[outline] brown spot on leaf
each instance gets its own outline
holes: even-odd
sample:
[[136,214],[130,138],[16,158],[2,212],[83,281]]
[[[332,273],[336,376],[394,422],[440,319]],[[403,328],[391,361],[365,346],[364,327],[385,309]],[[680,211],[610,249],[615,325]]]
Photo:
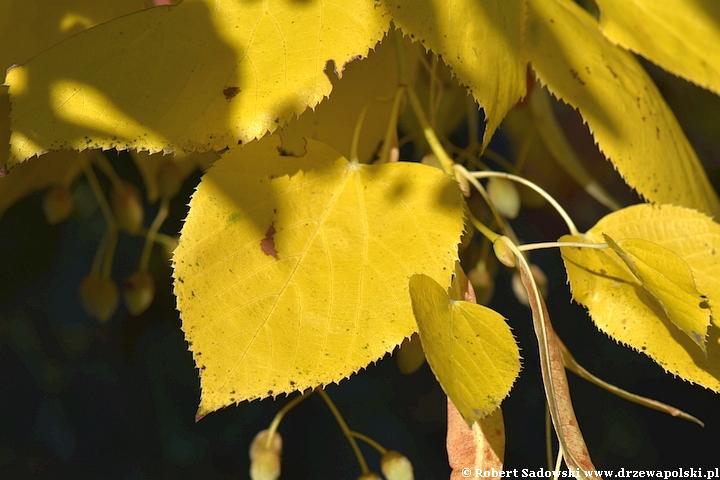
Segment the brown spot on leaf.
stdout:
[[610,65],[606,65],[606,66],[610,72],[613,76],[613,77],[617,79],[618,77],[618,76],[615,71],[614,71]]
[[576,70],[572,69],[569,70],[569,71],[575,80],[577,80],[580,84],[584,86],[585,84],[585,82],[580,78],[578,73]]
[[268,229],[265,236],[260,243],[261,249],[265,254],[269,256],[273,256],[276,260],[279,259],[277,250],[276,250],[273,237],[276,232],[273,222]]
[[702,300],[704,301],[699,302],[699,307],[704,309],[708,309],[710,308],[709,304],[706,300]]
[[239,87],[235,86],[230,86],[228,87],[227,87],[223,90],[223,94],[228,101],[232,99],[234,97],[241,91]]

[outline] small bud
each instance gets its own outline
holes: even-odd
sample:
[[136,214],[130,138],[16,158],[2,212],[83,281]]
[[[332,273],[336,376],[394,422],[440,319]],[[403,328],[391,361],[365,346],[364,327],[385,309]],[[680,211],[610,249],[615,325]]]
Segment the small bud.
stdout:
[[261,450],[269,449],[279,454],[282,454],[282,439],[279,433],[275,432],[269,447],[266,447],[267,443],[267,436],[269,432],[267,428],[259,432],[252,441],[249,452],[251,461],[257,454]]
[[516,267],[516,261],[515,256],[512,250],[510,249],[509,244],[511,242],[506,236],[501,236],[493,242],[493,249],[496,256],[501,263],[506,266],[512,268]]
[[459,185],[464,197],[469,198],[472,193],[472,189],[469,180],[457,170],[455,170],[455,178]]
[[[523,284],[520,276],[518,272],[514,272],[511,283],[513,292],[520,303],[526,306],[529,306],[528,294]],[[532,264],[530,266],[530,270],[540,293],[544,298],[547,294],[548,286],[548,280],[546,276],[539,266]]]
[[48,224],[55,225],[60,223],[69,217],[73,210],[73,203],[71,191],[65,186],[59,185],[48,190],[44,197],[42,206],[44,215]]
[[79,294],[81,301],[83,307],[87,313],[103,323],[107,322],[112,316],[118,307],[119,299],[119,294],[117,286],[111,279],[95,274],[91,273],[84,278],[79,289]]
[[264,449],[259,451],[251,461],[250,472],[250,478],[253,480],[275,480],[280,477],[281,469],[280,455],[276,452],[269,449]]
[[119,229],[127,232],[131,234],[136,234],[141,230],[144,216],[144,212],[140,193],[134,185],[128,182],[123,182],[122,184],[113,189],[110,196],[113,209]]
[[391,450],[386,452],[382,457],[380,462],[381,466],[381,469],[387,480],[414,480],[414,475],[411,462],[403,455],[399,452]]
[[488,182],[487,189],[488,195],[500,214],[504,217],[509,219],[513,219],[517,217],[519,212],[521,203],[519,194],[514,183],[504,178],[492,177]]
[[158,168],[156,176],[159,190],[161,197],[172,198],[178,193],[182,185],[184,179],[182,173],[175,160],[165,158]]
[[155,291],[153,277],[146,271],[137,271],[127,278],[124,283],[124,303],[130,314],[134,316],[140,315],[149,307],[153,300]]
[[416,332],[412,336],[403,340],[396,353],[396,362],[399,370],[402,374],[407,375],[411,374],[418,370],[425,362],[425,356],[420,339]]
[[253,440],[249,450],[249,454],[251,462],[250,471],[250,476],[252,480],[275,480],[280,477],[281,467],[280,455],[282,450],[282,439],[279,433],[275,432],[269,446],[267,445],[268,433],[267,429],[258,433]]
[[382,477],[376,473],[372,472],[368,472],[368,473],[363,474],[358,477],[358,480],[382,480]]
[[429,153],[422,158],[421,161],[422,164],[434,167],[440,169],[442,169],[442,165],[436,155],[432,153]]

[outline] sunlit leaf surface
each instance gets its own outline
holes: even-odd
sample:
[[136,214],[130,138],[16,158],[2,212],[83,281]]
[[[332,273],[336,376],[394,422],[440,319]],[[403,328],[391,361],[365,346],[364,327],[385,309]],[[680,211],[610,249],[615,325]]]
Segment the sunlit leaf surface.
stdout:
[[674,116],[650,78],[632,54],[611,43],[601,34],[597,22],[576,4],[567,0],[529,0],[526,46],[532,66],[541,82],[556,96],[579,110],[589,127],[600,149],[613,163],[628,184],[637,190],[640,195],[653,202],[678,204],[712,214],[720,214],[720,203],[697,157]]
[[424,273],[444,285],[449,285],[463,223],[462,197],[455,180],[434,168],[408,163],[365,165],[349,162],[328,146],[309,140],[305,157],[280,156],[276,139],[271,136],[261,142],[228,152],[207,172],[195,193],[175,256],[175,288],[184,331],[200,372],[202,394],[199,415],[230,404],[336,382],[385,355],[416,330],[408,289],[408,278],[415,273]]
[[520,356],[517,344],[504,318],[498,313],[484,306],[469,302],[452,300],[443,287],[427,275],[416,275],[410,278],[410,293],[420,336],[428,363],[448,396],[469,426],[492,412],[508,394],[520,370]]
[[712,91],[720,95],[720,48],[714,48],[720,44],[720,2],[713,0],[596,0],[601,11],[600,23],[603,33],[610,41],[639,54],[674,74]]

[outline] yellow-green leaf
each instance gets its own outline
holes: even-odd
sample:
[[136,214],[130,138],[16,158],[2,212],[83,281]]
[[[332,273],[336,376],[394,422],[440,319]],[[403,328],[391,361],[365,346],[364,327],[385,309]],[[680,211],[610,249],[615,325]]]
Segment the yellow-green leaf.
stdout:
[[[653,296],[639,284],[636,278],[612,249],[562,247],[562,253],[574,300],[586,306],[595,324],[603,331],[618,341],[646,354],[669,372],[720,393],[720,332],[718,320],[712,315],[705,342],[707,355],[697,348],[697,344],[671,321]],[[583,236],[565,235],[560,241],[604,242],[603,233],[617,239],[640,239],[656,244],[673,252],[686,262],[691,270],[698,291],[709,297],[697,303],[714,311],[720,294],[720,226],[708,217],[696,211],[677,206],[640,204],[607,215]]]
[[434,168],[408,163],[365,165],[349,161],[326,145],[308,139],[307,152],[303,157],[280,156],[278,139],[270,136],[259,143],[228,151],[204,176],[190,204],[190,211],[174,256],[175,291],[183,322],[182,326],[200,372],[202,395],[199,411],[201,415],[238,401],[266,397],[336,382],[380,358],[416,330],[408,289],[408,277],[422,272],[449,286],[463,224],[462,197],[455,180]]
[[298,2],[287,0],[272,2],[237,2],[233,0],[187,0],[176,6],[159,7],[128,15],[76,35],[7,73],[12,105],[11,158],[16,162],[49,150],[97,148],[139,149],[154,152],[218,150],[263,136],[310,107],[317,105],[332,89],[324,70],[328,61],[333,61],[339,72],[350,59],[367,54],[389,28],[389,19],[371,3],[346,0]]
[[720,203],[697,157],[674,116],[650,78],[632,54],[611,43],[601,34],[597,22],[576,4],[568,0],[529,0],[526,46],[530,60],[538,77],[554,95],[578,109],[588,125],[601,150],[613,163],[628,184],[644,197],[653,202],[679,204],[711,214],[720,214]]
[[603,232],[604,240],[628,267],[641,284],[659,303],[670,320],[692,339],[706,353],[705,340],[711,317],[706,297],[697,290],[691,269],[685,261],[671,250],[654,243],[641,239],[628,239],[617,242]]
[[429,364],[445,392],[469,426],[493,412],[508,394],[520,370],[520,356],[518,347],[507,323],[500,314],[484,306],[469,302],[452,300],[444,288],[433,279],[425,275],[413,275],[410,279],[410,294],[421,340]]
[[720,3],[715,0],[596,0],[601,11],[600,23],[603,33],[610,41],[641,55],[678,76],[695,83],[720,95],[720,49],[713,46],[720,45]]
[[483,144],[487,145],[504,116],[526,92],[526,56],[522,46],[526,10],[524,1],[490,0],[452,0],[448,1],[428,0],[382,0],[383,7],[392,18],[393,22],[414,40],[418,40],[428,49],[441,56],[457,77],[459,82],[467,86],[484,111],[487,121]]

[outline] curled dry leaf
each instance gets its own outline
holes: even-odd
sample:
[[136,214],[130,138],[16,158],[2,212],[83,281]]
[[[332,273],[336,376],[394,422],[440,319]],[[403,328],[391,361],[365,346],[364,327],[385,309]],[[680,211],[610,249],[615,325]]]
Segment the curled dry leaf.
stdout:
[[480,470],[484,472],[497,472],[497,474],[482,478],[500,478],[504,460],[505,442],[504,422],[501,408],[497,409],[488,416],[473,423],[472,427],[468,426],[452,402],[448,398],[448,427],[446,444],[450,466],[452,470],[450,480],[459,480],[467,477],[463,476],[462,469],[471,468],[474,472]]
[[591,460],[581,431],[576,418],[572,404],[561,351],[543,299],[534,281],[530,267],[520,253],[516,252],[521,281],[527,290],[535,331],[538,338],[542,376],[551,417],[566,464],[571,470],[575,470],[585,478],[601,478],[596,476],[591,477],[585,473],[596,470]]

